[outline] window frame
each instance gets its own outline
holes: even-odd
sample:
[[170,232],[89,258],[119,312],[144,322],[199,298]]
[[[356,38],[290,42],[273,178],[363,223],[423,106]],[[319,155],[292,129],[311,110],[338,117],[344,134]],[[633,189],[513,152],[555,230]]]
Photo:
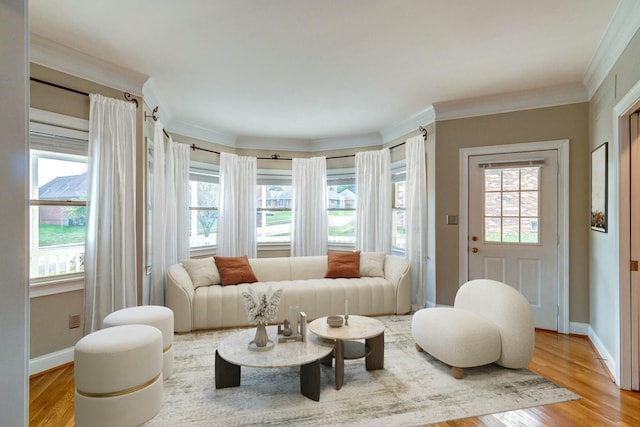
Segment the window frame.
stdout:
[[[32,139],[61,137],[60,142],[64,142],[64,138],[88,141],[89,120],[64,115],[34,108],[29,109],[29,153],[30,177],[33,169],[31,154],[32,149],[42,150],[42,147],[32,147]],[[38,297],[80,290],[84,290],[84,271],[75,273],[68,273],[52,276],[35,277],[31,278],[29,273],[29,294],[30,298]],[[62,205],[77,206],[81,202],[75,201],[60,201],[50,202],[31,198],[31,184],[29,190],[29,224],[31,224],[31,207],[47,205]],[[86,151],[66,153],[87,156]],[[29,257],[31,260],[31,246],[29,246]],[[31,236],[31,225],[29,225],[29,236]],[[81,203],[86,207],[86,201]],[[86,252],[86,240],[85,242],[85,254]],[[29,271],[31,266],[29,261]]]

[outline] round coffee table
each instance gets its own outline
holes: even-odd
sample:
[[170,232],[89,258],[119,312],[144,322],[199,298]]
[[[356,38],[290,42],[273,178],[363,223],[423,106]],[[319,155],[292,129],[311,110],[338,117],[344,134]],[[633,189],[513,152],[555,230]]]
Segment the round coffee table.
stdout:
[[269,335],[276,341],[273,349],[266,351],[252,351],[248,349],[248,344],[255,336],[255,328],[247,329],[236,333],[224,339],[219,345],[216,351],[215,366],[216,389],[239,386],[241,366],[265,368],[300,366],[300,378],[301,394],[315,401],[319,401],[320,389],[320,360],[330,355],[333,350],[333,344],[310,335],[304,342],[277,343],[277,331],[275,327],[267,327]]
[[[340,327],[332,327],[327,324],[327,317],[317,318],[308,325],[308,329],[316,335],[326,339],[335,340],[334,356],[336,361],[335,368],[335,382],[337,391],[342,387],[344,380],[344,360],[366,357],[366,370],[384,369],[384,324],[375,318],[353,315],[349,315],[348,324]],[[331,358],[326,358],[327,364],[331,365]],[[365,339],[364,343],[355,341]]]

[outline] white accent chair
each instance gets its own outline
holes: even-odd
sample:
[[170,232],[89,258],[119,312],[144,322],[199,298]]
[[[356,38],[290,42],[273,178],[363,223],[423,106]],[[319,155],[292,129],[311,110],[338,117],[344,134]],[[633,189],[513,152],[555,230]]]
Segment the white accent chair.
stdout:
[[452,367],[452,375],[458,379],[463,377],[464,369],[494,363],[507,368],[524,368],[530,363],[533,357],[535,334],[533,315],[529,302],[519,291],[504,283],[487,279],[476,279],[468,282],[461,286],[456,295],[453,307],[437,307],[418,310],[414,315],[412,321],[412,333],[418,351],[425,351]]

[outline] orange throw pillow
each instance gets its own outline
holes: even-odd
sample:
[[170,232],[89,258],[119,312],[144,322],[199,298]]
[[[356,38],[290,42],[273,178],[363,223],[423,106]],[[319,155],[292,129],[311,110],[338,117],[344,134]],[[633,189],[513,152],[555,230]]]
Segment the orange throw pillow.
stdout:
[[360,278],[360,251],[355,251],[353,252],[328,252],[328,269],[325,275],[325,278]]
[[216,265],[221,277],[222,286],[241,284],[239,283],[253,283],[258,281],[249,263],[247,256],[233,257],[228,257],[214,256]]

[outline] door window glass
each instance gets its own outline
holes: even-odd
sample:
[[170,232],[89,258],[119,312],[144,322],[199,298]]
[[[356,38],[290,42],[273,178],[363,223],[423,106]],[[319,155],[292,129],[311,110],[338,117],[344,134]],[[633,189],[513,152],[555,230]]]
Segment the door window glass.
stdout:
[[533,244],[539,243],[539,195],[540,167],[510,167],[506,168],[484,169],[484,241],[489,242],[522,243]]

